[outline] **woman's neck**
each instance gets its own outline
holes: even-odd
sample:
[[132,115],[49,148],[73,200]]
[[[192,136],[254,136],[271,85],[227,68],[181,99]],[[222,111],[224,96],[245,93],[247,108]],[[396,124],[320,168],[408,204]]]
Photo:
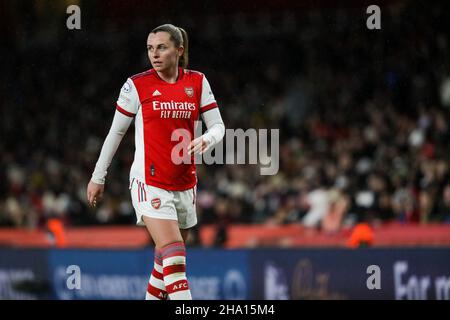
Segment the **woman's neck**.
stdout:
[[174,83],[177,81],[178,77],[178,66],[174,68],[166,71],[167,72],[157,72],[160,78],[166,82],[170,83]]

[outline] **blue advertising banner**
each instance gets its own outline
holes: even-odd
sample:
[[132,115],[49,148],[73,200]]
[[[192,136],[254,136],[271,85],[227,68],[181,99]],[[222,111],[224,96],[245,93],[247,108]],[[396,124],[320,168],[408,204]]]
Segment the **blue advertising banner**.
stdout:
[[193,299],[202,300],[216,300],[220,299],[227,300],[239,300],[250,299],[250,285],[249,250],[224,250],[202,249],[189,249],[187,259],[187,271]]
[[450,300],[450,248],[386,249],[356,249],[355,250],[337,249],[255,250],[250,253],[250,267],[252,271],[252,298],[257,299],[394,299],[425,299]]
[[98,299],[143,300],[145,297],[148,279],[153,263],[153,250],[55,250],[50,250],[49,257],[49,262],[53,294],[52,298],[66,300],[79,299],[100,300]]
[[[450,300],[450,248],[372,249],[263,249],[241,250],[201,249],[188,248],[187,263],[187,273],[193,298],[197,300],[228,300],[265,299],[277,300],[298,299],[426,299]],[[72,249],[62,250],[0,249],[0,299],[101,299],[144,300],[149,275],[153,267],[153,249],[147,248],[139,250],[98,250]]]
[[50,284],[48,281],[48,265],[47,250],[19,249],[6,249],[0,249],[0,299],[28,300],[43,299],[48,299],[50,294]]
[[[55,299],[133,299],[140,300],[144,299],[150,273],[153,267],[153,249],[148,249],[127,251],[115,250],[50,250],[49,259],[51,281]],[[192,295],[194,299],[200,300],[231,299],[248,299],[250,290],[247,251],[236,251],[197,249],[188,249],[187,262],[187,272]],[[79,289],[76,286],[77,279],[75,275],[79,272]]]

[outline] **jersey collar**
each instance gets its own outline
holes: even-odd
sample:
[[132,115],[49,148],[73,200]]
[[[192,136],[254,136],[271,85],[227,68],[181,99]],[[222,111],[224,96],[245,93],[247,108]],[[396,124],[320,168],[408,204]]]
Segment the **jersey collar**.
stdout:
[[162,79],[156,71],[157,70],[151,69],[151,70],[160,81],[166,84],[171,85],[177,84],[178,82],[182,80],[184,75],[185,71],[182,67],[178,67],[178,77],[175,83],[169,83]]

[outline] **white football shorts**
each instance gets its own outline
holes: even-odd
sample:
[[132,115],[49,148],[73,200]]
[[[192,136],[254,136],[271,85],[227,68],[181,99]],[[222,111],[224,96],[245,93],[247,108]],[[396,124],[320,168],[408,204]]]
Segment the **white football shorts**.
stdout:
[[178,221],[179,229],[187,229],[197,225],[197,218],[195,200],[196,202],[196,186],[190,189],[182,191],[171,191],[148,185],[134,178],[130,180],[130,188],[132,202],[137,218],[137,225],[141,226],[145,225],[142,218],[144,216],[153,218],[174,220]]

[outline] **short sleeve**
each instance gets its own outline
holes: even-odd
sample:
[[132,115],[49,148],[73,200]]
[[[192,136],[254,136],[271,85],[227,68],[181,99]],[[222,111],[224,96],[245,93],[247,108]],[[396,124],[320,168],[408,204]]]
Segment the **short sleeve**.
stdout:
[[120,93],[119,97],[117,101],[117,105],[116,107],[118,111],[125,115],[130,117],[134,117],[138,111],[139,103],[139,97],[135,86],[133,81],[129,77],[122,87]]
[[202,90],[200,106],[200,113],[201,113],[205,112],[214,108],[217,108],[218,106],[213,93],[209,84],[209,83],[204,75],[202,81]]

